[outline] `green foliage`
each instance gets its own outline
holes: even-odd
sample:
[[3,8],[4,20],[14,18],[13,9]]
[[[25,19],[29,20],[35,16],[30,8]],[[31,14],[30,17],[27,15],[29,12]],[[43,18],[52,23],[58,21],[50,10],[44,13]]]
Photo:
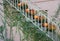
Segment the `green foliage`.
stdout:
[[[24,35],[24,39],[23,40],[25,41],[25,39],[28,41],[53,41],[45,35],[46,34],[41,31],[35,26],[30,22],[27,22],[25,17],[22,15],[21,14],[21,13],[17,11],[12,7],[11,6],[6,4],[5,6],[4,4],[5,14],[7,18],[7,22],[10,27],[17,26],[18,22],[19,20],[19,26],[20,26],[19,29],[20,27],[19,31],[22,27],[23,30],[22,31]],[[7,41],[8,41],[8,40],[7,39]],[[18,27],[17,27],[17,28],[18,28]]]
[[8,39],[5,40],[8,41],[12,41],[14,40]]
[[0,38],[3,39],[4,38],[3,34],[4,28],[3,24],[1,27],[0,25]]
[[2,33],[4,29],[4,27],[2,26],[0,26],[0,33]]

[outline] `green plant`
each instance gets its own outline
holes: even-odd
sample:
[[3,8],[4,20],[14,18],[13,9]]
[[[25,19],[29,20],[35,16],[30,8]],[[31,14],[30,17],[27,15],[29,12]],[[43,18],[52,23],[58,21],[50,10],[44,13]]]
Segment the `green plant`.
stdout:
[[[16,9],[7,4],[4,5],[5,14],[7,18],[6,19],[8,24],[11,28],[18,25],[16,24],[19,24],[19,27],[15,27],[18,28],[18,31],[21,30],[22,27],[22,31],[24,35],[24,39],[22,39],[22,41],[26,41],[24,40],[29,41],[53,41],[45,35],[46,34],[41,31],[35,26],[30,22],[27,22],[25,17],[21,14],[21,12],[16,11],[18,10],[14,10]],[[9,41],[9,39],[6,40]],[[6,1],[6,3],[7,3],[7,2]],[[12,32],[12,31],[11,30],[11,32]],[[11,39],[11,41],[12,41],[12,40]]]

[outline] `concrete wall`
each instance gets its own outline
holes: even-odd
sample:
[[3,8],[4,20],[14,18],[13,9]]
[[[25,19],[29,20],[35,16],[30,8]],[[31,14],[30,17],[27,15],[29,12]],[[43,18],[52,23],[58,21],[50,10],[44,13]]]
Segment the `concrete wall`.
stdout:
[[[32,2],[38,2],[33,4],[28,2],[30,8],[32,8],[38,10],[48,10],[48,17],[52,17],[51,16],[55,15],[56,12],[58,8],[60,1],[60,0],[29,0]],[[39,2],[41,1],[47,1],[45,2]],[[38,7],[39,7],[39,8],[38,9]]]

